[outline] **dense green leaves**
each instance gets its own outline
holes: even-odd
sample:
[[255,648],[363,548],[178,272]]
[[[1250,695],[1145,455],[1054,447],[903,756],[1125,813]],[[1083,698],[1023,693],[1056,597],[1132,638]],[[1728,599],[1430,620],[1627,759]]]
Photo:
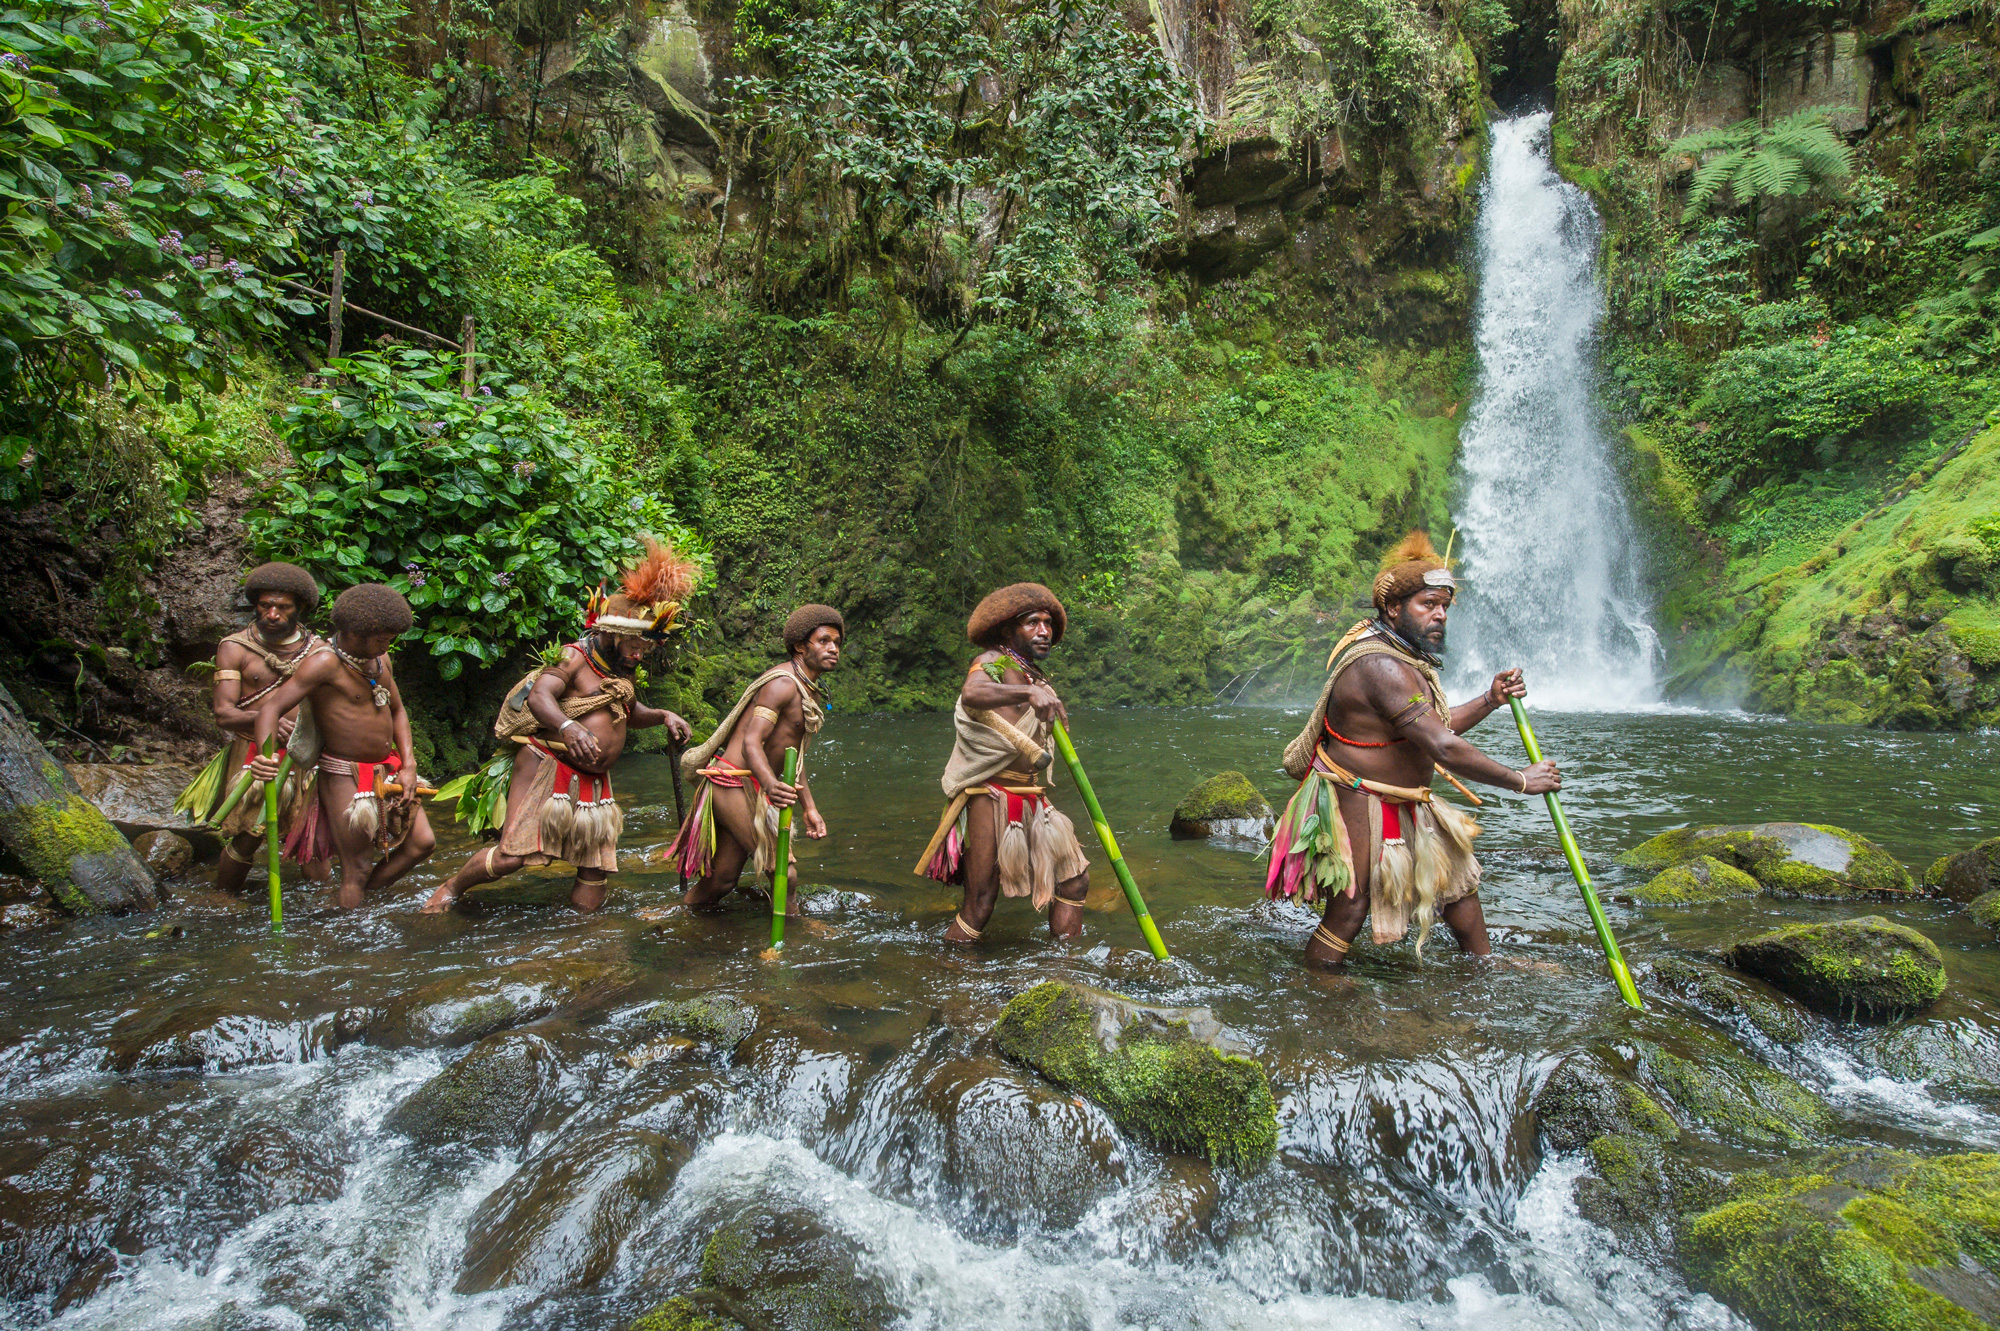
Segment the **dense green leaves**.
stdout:
[[1765,127],[1755,119],[1689,136],[1674,142],[1673,151],[1692,154],[1700,160],[1688,193],[1685,216],[1692,220],[1718,201],[1727,200],[1741,207],[1767,197],[1800,196],[1837,185],[1853,174],[1854,152],[1827,122],[1825,108],[1807,108]]
[[651,534],[687,550],[696,544],[665,503],[646,490],[628,455],[580,436],[561,413],[520,385],[487,383],[471,400],[457,394],[455,364],[418,350],[386,356],[363,355],[335,363],[348,382],[307,393],[284,417],[285,435],[299,465],[275,487],[270,514],[252,515],[252,537],[261,554],[303,563],[333,588],[386,580],[410,597],[420,633],[449,679],[467,665],[490,666],[510,660],[529,644],[575,629],[586,595],[637,551],[639,534]]

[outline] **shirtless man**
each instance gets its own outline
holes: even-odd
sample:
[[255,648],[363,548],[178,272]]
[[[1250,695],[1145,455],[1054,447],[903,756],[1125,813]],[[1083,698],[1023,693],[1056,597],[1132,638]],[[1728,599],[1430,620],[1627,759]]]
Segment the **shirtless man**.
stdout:
[[[435,839],[419,801],[411,729],[386,653],[413,622],[409,605],[399,593],[385,584],[365,584],[344,591],[332,606],[333,637],[305,657],[288,681],[268,696],[258,711],[254,740],[259,750],[293,709],[301,709],[291,744],[298,765],[317,765],[317,795],[286,842],[286,857],[305,863],[337,852],[342,872],[336,902],[343,910],[360,908],[367,892],[391,885],[434,851]],[[275,776],[278,756],[258,756],[251,765],[261,780]]]
[[[782,629],[789,659],[763,673],[747,687],[734,708],[705,743],[682,756],[683,772],[698,782],[694,807],[669,852],[692,881],[683,900],[691,907],[711,907],[735,889],[745,861],[753,861],[757,877],[768,882],[775,872],[778,810],[799,805],[799,829],[812,840],[826,837],[827,829],[804,774],[809,743],[824,725],[826,699],[820,678],[839,665],[845,623],[837,609],[811,603],[795,610]],[[799,750],[798,780],[789,784],[782,778],[783,752],[788,747]],[[787,914],[799,915],[802,893],[788,897]]]
[[[246,576],[244,592],[254,616],[249,626],[222,639],[217,648],[211,706],[218,725],[231,739],[218,758],[214,798],[199,800],[205,807],[186,811],[205,819],[250,758],[259,706],[322,641],[303,624],[317,607],[320,592],[310,573],[294,564],[275,562],[259,565]],[[245,796],[218,829],[226,839],[217,875],[217,887],[231,893],[241,893],[257,850],[266,841],[265,802],[260,791]],[[280,836],[290,831],[313,793],[313,772],[302,772],[289,777],[280,802]],[[289,740],[297,713],[288,713],[280,719],[277,735],[281,743]],[[322,861],[307,867],[310,878],[323,879],[329,867]],[[195,796],[192,786],[183,801]]]
[[1331,657],[1329,681],[1306,728],[1285,752],[1286,771],[1303,781],[1275,829],[1267,892],[1274,897],[1300,895],[1308,904],[1327,897],[1324,916],[1305,949],[1307,963],[1339,968],[1366,920],[1376,943],[1394,942],[1416,924],[1420,951],[1434,919],[1442,918],[1466,952],[1483,956],[1491,951],[1477,889],[1481,871],[1470,846],[1479,829],[1470,817],[1430,794],[1432,775],[1438,769],[1522,795],[1560,790],[1560,773],[1550,760],[1516,771],[1488,757],[1461,735],[1527,689],[1518,668],[1497,674],[1484,695],[1453,708],[1447,703],[1438,670],[1457,582],[1422,532],[1412,532],[1388,557],[1373,586],[1377,618],[1360,622],[1343,637]]
[[[629,730],[665,725],[678,742],[690,731],[682,717],[637,700],[634,678],[641,663],[672,627],[695,582],[697,566],[653,542],[644,561],[625,574],[623,590],[592,610],[587,637],[565,647],[560,661],[523,682],[524,698],[509,697],[495,730],[528,737],[515,761],[507,793],[507,811],[499,842],[474,854],[423,906],[424,913],[443,913],[470,887],[499,880],[523,868],[564,860],[576,867],[571,904],[587,914],[603,907],[624,821],[611,791],[609,771],[623,753]],[[534,725],[525,728],[509,721],[524,708]]]
[[962,906],[943,936],[947,943],[970,945],[982,936],[1001,896],[1028,896],[1035,911],[1047,911],[1051,936],[1061,940],[1081,934],[1089,868],[1070,819],[1054,807],[1046,789],[1053,760],[1052,723],[1068,720],[1064,706],[1040,667],[1066,630],[1066,610],[1050,590],[1038,583],[1022,583],[999,589],[982,600],[968,622],[968,639],[983,650],[972,661],[954,711],[955,743],[942,783],[949,804],[916,872],[941,882],[963,885]]

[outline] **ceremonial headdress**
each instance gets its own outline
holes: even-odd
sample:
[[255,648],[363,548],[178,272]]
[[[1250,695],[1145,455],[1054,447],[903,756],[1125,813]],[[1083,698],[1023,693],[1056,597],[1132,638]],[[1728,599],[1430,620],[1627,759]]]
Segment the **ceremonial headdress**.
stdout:
[[413,613],[406,599],[394,588],[386,584],[373,583],[351,586],[336,599],[330,612],[335,632],[346,632],[365,638],[381,633],[400,634],[408,630],[413,622]]
[[1459,585],[1446,559],[1438,554],[1427,534],[1419,530],[1413,530],[1385,556],[1381,568],[1373,583],[1373,602],[1379,611],[1429,587],[1441,587],[1455,592]]
[[257,597],[264,592],[276,592],[292,596],[298,605],[301,617],[308,615],[316,609],[320,596],[318,585],[310,573],[295,564],[281,562],[267,562],[251,570],[245,577],[244,592],[247,601],[254,606]]
[[1000,644],[1009,625],[1026,615],[1038,611],[1048,612],[1052,621],[1052,644],[1060,642],[1066,630],[1066,612],[1061,602],[1047,587],[1038,583],[1022,582],[992,591],[977,605],[968,622],[967,633],[970,642],[983,647],[994,647]]
[[606,596],[601,583],[586,606],[585,628],[617,636],[640,637],[658,640],[675,627],[680,612],[699,580],[699,565],[648,536],[645,556],[621,576],[620,589]]
[[838,610],[824,604],[810,603],[799,607],[787,618],[782,631],[784,644],[788,650],[795,650],[807,641],[815,630],[821,627],[832,627],[845,636],[844,619]]

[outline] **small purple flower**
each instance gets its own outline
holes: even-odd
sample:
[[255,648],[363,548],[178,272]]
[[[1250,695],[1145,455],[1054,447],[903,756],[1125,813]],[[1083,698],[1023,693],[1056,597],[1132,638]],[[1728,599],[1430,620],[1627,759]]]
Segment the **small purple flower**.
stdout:
[[167,315],[167,321],[178,326],[184,324],[184,319],[179,313],[170,311]]
[[492,396],[493,391],[490,385],[481,385],[480,392],[482,396]]
[[190,266],[198,270],[206,269],[208,262],[206,256],[198,254],[189,259]]
[[130,177],[123,173],[114,173],[110,178],[109,189],[112,194],[121,199],[129,197],[133,189],[133,183]]
[[200,193],[206,186],[206,178],[205,173],[197,169],[190,168],[181,172],[181,181],[186,192],[190,194]]
[[231,259],[222,264],[223,272],[233,280],[239,280],[245,275],[245,270],[239,261]]
[[12,69],[18,73],[24,75],[28,74],[32,68],[31,64],[25,56],[12,52],[0,54],[0,65]]
[[407,562],[404,567],[412,589],[423,587],[427,580],[427,575],[416,562]]
[[171,230],[158,239],[158,245],[162,255],[177,256],[183,254],[183,234],[177,230]]
[[120,291],[120,295],[125,299],[129,301],[136,301],[143,297],[141,290],[134,288],[125,288]]
[[423,431],[435,437],[443,434],[446,428],[446,422],[440,420],[436,421],[424,422],[420,427]]
[[130,223],[124,210],[115,200],[107,203],[102,210],[104,224],[115,234],[123,238],[130,235]]
[[517,477],[524,479],[532,477],[537,469],[537,464],[532,461],[523,460],[514,464],[512,470]]
[[88,184],[78,184],[77,192],[82,202],[86,204],[94,203],[95,199],[92,189]]
[[511,572],[502,571],[495,574],[492,580],[495,586],[501,588],[507,588],[511,586],[513,576]]

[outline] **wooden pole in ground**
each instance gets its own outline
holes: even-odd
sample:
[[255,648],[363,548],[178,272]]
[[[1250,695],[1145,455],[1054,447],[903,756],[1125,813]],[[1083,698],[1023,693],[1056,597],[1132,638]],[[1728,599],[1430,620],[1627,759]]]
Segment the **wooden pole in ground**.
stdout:
[[461,342],[463,357],[461,376],[462,397],[468,399],[473,396],[475,381],[475,324],[473,316],[467,315],[463,317]]
[[333,267],[329,290],[329,334],[327,356],[330,361],[341,354],[345,257],[344,249],[336,249],[333,259]]
[[39,741],[10,693],[0,685],[0,841],[65,910],[78,915],[114,913],[157,906],[164,897],[153,876],[122,835],[82,794],[75,782]]

